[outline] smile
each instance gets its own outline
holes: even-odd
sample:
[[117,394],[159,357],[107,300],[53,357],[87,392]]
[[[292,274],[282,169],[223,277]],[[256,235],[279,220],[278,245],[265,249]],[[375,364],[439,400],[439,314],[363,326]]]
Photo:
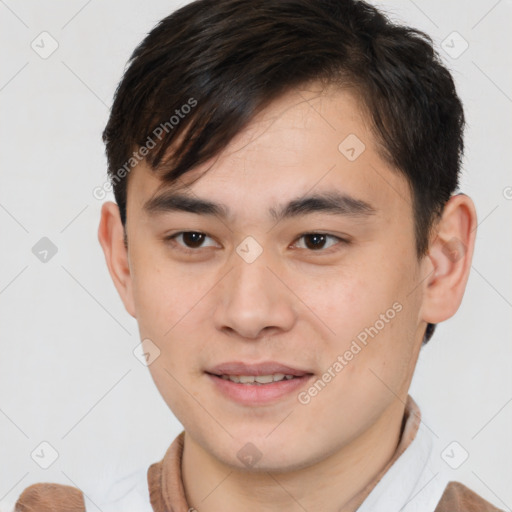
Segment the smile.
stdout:
[[289,380],[295,378],[293,375],[287,375],[279,373],[278,374],[268,375],[261,375],[255,376],[247,375],[221,375],[220,377],[225,380],[229,380],[232,382],[244,384],[255,385],[265,385],[274,382],[278,382],[284,380]]

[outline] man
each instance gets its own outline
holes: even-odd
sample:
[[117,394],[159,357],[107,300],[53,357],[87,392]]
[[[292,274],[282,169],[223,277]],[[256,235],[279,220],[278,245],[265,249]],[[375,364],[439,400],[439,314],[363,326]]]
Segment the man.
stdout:
[[[118,89],[104,136],[115,201],[103,204],[99,237],[113,281],[128,312],[137,319],[143,348],[155,385],[184,428],[161,460],[133,478],[133,488],[100,504],[102,510],[193,511],[405,511],[440,512],[500,510],[466,487],[431,471],[432,447],[418,407],[408,392],[421,346],[431,338],[436,324],[453,316],[461,303],[471,265],[477,220],[472,199],[456,192],[463,146],[464,112],[449,72],[442,65],[425,34],[392,23],[373,7],[353,0],[285,1],[200,0],[187,5],[159,23],[135,51]],[[15,510],[85,510],[82,491],[61,485],[35,484],[21,494]]]

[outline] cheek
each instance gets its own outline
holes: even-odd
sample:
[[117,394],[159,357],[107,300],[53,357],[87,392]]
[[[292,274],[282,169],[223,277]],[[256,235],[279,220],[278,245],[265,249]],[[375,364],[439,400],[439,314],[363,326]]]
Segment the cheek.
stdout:
[[[195,402],[191,399],[191,395],[197,395],[192,388],[185,380],[173,363],[178,356],[171,353],[173,352],[166,352],[152,363],[148,368],[155,385],[164,401],[179,421],[183,422],[190,415],[194,416],[198,413],[194,409]],[[187,362],[180,359],[180,367],[183,369]],[[184,390],[189,389],[189,394]]]
[[150,249],[133,258],[133,291],[141,340],[148,338],[160,349],[160,356],[155,367],[149,369],[154,373],[153,378],[163,382],[165,388],[178,385],[167,372],[172,373],[180,382],[184,378],[189,379],[187,372],[197,371],[197,355],[201,348],[200,344],[206,343],[207,339],[204,335],[205,324],[211,319],[208,302],[204,297],[215,281],[199,275],[195,276],[187,273],[184,267],[152,255]]
[[149,334],[161,338],[193,308],[204,287],[199,280],[193,279],[187,275],[179,265],[174,264],[150,250],[146,250],[137,254],[132,258],[132,273],[133,293],[139,327]]
[[369,256],[361,259],[359,263],[350,267],[350,271],[341,270],[325,281],[322,286],[314,289],[314,295],[310,295],[312,301],[315,305],[317,314],[330,329],[329,346],[325,348],[330,360],[324,360],[324,364],[334,361],[338,355],[351,351],[346,355],[354,360],[346,378],[359,379],[376,378],[369,374],[368,367],[383,368],[391,375],[405,372],[404,361],[408,361],[415,344],[415,336],[419,303],[415,294],[411,293],[417,280],[414,255],[401,255],[392,253],[392,248],[387,248],[387,258]]
[[389,275],[383,280],[383,273],[377,271],[373,265],[366,266],[360,263],[335,269],[329,275],[325,275],[320,279],[302,279],[302,285],[297,287],[299,297],[304,297],[304,303],[311,308],[329,329],[331,335],[343,345],[347,343],[366,327],[370,326],[379,319],[379,315],[391,307],[396,298],[394,283],[389,281]]

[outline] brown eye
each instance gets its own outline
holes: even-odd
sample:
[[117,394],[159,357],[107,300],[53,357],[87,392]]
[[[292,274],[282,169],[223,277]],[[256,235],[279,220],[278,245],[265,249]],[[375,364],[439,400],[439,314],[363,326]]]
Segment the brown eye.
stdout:
[[182,233],[182,238],[185,245],[190,248],[196,248],[200,247],[205,237],[205,233],[193,232],[184,232],[186,233]]
[[[198,252],[199,249],[216,246],[212,238],[205,233],[199,232],[190,232],[179,232],[174,234],[170,236],[165,237],[165,241],[170,242],[174,245],[178,246],[179,250],[186,252]],[[205,239],[210,239],[214,243],[209,243],[208,245],[204,245]]]
[[315,249],[323,248],[327,238],[327,236],[322,234],[313,234],[309,235],[305,235],[304,240],[305,238],[305,244],[308,249],[317,250]]
[[302,235],[299,239],[304,239],[304,247],[300,248],[305,248],[312,251],[320,251],[324,249],[329,248],[337,243],[332,243],[326,247],[326,244],[329,239],[333,239],[339,241],[343,243],[347,243],[346,241],[336,236],[322,233],[307,233]]

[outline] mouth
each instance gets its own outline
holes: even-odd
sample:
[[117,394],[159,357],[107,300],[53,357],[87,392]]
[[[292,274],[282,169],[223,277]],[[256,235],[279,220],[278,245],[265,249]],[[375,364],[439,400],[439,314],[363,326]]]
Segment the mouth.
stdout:
[[207,370],[206,372],[220,377],[225,376],[240,376],[255,377],[262,376],[267,377],[277,375],[275,376],[301,377],[308,374],[313,374],[309,370],[305,370],[273,361],[256,363],[232,362],[222,363]]
[[219,376],[221,378],[225,380],[229,380],[232,382],[251,385],[264,385],[269,384],[273,382],[279,382],[283,380],[290,380],[298,377],[291,375],[280,374],[264,375],[260,375],[256,376],[252,375],[228,375],[224,374]]
[[244,405],[257,405],[272,402],[284,397],[303,386],[313,376],[312,372],[275,362],[268,362],[256,364],[252,364],[237,362],[229,362],[214,367],[205,371],[222,395]]

